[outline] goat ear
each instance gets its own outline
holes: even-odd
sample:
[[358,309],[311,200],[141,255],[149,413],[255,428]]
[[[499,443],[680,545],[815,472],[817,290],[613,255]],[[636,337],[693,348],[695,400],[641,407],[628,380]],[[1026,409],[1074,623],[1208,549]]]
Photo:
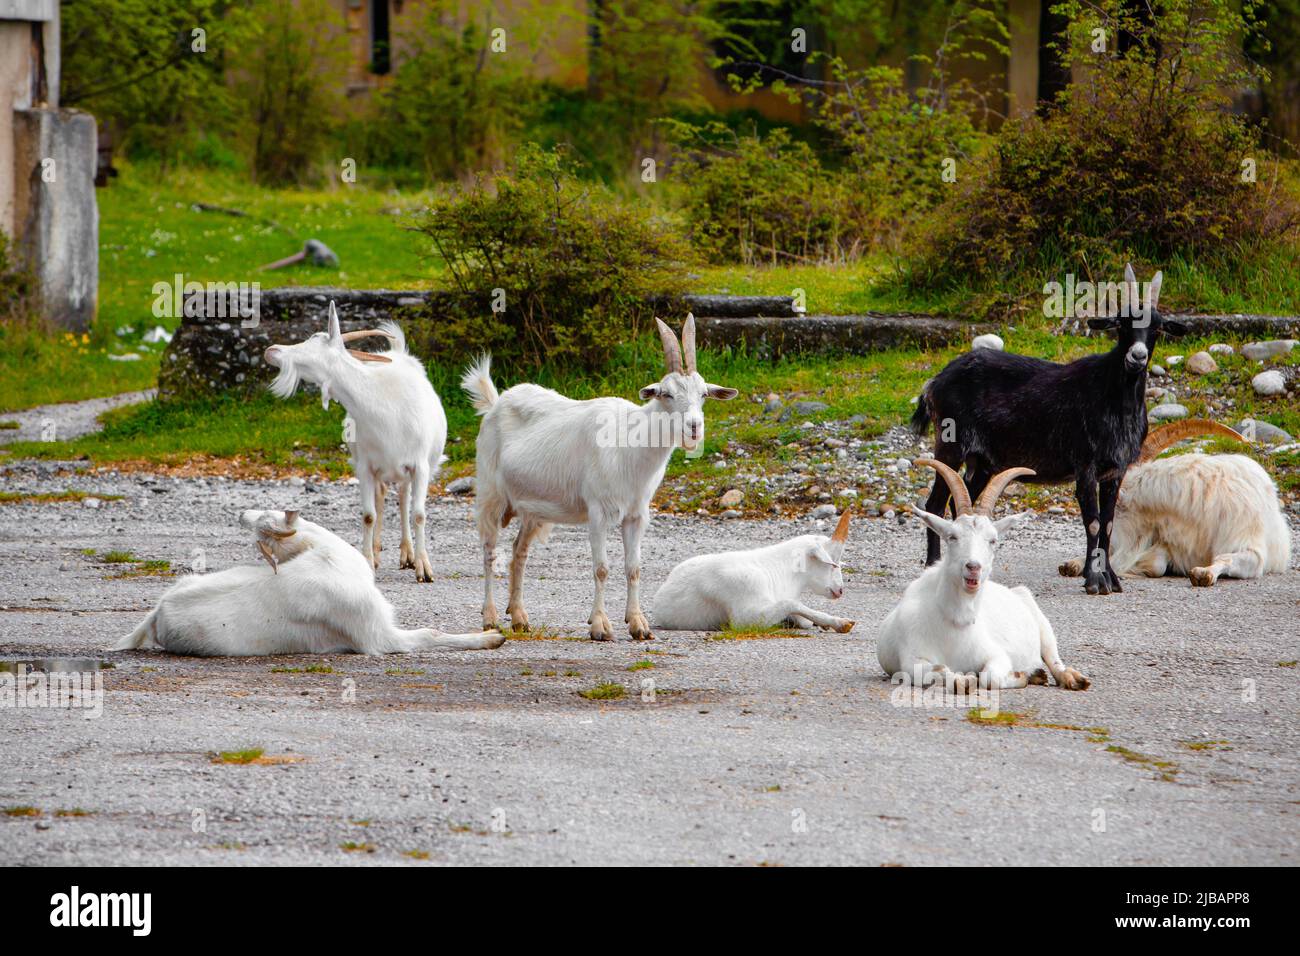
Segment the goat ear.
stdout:
[[942,536],[948,535],[953,530],[953,522],[920,508],[909,505],[909,509],[926,524],[929,529]]
[[1148,286],[1148,300],[1147,305],[1149,309],[1148,315],[1157,312],[1160,293],[1163,279],[1163,275],[1162,271],[1157,271]]
[[342,345],[342,339],[338,314],[334,300],[331,300],[328,308],[328,333],[331,344]]
[[1086,320],[1088,327],[1093,330],[1099,331],[1116,328],[1119,324],[1118,319],[1111,317],[1105,317],[1101,318],[1094,318]]
[[1190,330],[1188,326],[1181,322],[1170,320],[1164,320],[1161,325],[1161,330],[1167,334],[1174,337],[1180,337],[1188,334]]
[[652,398],[656,397],[659,393],[659,384],[651,384],[640,389],[639,393],[640,399],[647,401]]
[[1001,534],[1019,527],[1024,524],[1028,523],[1033,517],[1033,512],[1027,511],[1005,516],[993,522],[995,528]]
[[812,560],[818,561],[831,566],[837,565],[838,561],[828,552],[823,544],[819,543],[810,546],[808,552],[808,557]]
[[738,396],[738,390],[733,388],[714,385],[715,384],[706,384],[706,389],[708,397],[719,400],[731,400]]

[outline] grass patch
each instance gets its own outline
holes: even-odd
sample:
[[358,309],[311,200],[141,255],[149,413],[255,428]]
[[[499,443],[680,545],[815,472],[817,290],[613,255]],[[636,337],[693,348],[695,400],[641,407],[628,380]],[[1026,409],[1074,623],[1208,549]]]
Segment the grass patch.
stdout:
[[66,818],[78,818],[91,816],[93,812],[77,807],[79,808],[60,809],[55,812],[55,817]]
[[626,688],[621,684],[613,682],[602,682],[591,688],[577,692],[580,696],[589,700],[618,700],[626,697]]
[[13,817],[39,817],[43,814],[39,808],[31,806],[12,806],[3,809],[4,816]]
[[1277,666],[1281,668],[1295,668],[1298,662],[1295,660],[1288,661],[1282,661],[1278,662]]
[[0,504],[33,503],[80,502],[87,498],[93,497],[104,501],[117,501],[124,500],[124,496],[118,495],[101,494],[76,490],[34,493],[24,492],[0,492]]
[[294,667],[276,666],[269,669],[273,673],[299,673],[328,674],[335,673],[334,669],[330,665],[318,664],[301,667]]
[[626,668],[627,671],[636,671],[652,669],[655,667],[654,662],[649,660],[642,660],[633,663]]
[[430,854],[428,851],[420,850],[410,850],[402,852],[402,855],[415,860],[426,861],[430,859]]
[[245,750],[219,752],[213,762],[227,764],[251,764],[263,757],[265,751],[259,747]]
[[759,627],[728,627],[709,636],[709,640],[716,641],[739,641],[785,639],[809,638],[814,637],[814,633],[801,631],[780,627],[763,628]]
[[1195,752],[1225,750],[1232,750],[1229,740],[1203,740],[1201,741],[1180,741],[1180,745],[1189,750]]
[[1158,778],[1167,782],[1173,782],[1179,770],[1177,764],[1171,761],[1161,760],[1155,757],[1135,751],[1119,745],[1112,744],[1106,747],[1107,752],[1113,753],[1130,763],[1152,770]]
[[376,849],[374,845],[367,842],[363,842],[345,841],[338,846],[346,852],[353,852],[374,853]]
[[17,430],[22,426],[18,421],[10,420],[0,420],[0,430]]

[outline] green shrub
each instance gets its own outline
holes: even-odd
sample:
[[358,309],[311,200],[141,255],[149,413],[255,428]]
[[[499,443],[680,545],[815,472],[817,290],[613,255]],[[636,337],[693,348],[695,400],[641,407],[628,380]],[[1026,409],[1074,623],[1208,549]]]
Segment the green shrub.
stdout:
[[441,4],[432,4],[403,36],[404,55],[391,83],[378,94],[374,119],[366,121],[359,132],[371,140],[367,152],[381,164],[421,168],[430,179],[458,178],[476,170],[499,168],[536,101],[539,88],[527,75],[528,61],[523,57],[493,54],[489,50],[490,37],[475,23],[444,22]]
[[[39,315],[37,282],[34,275],[24,264],[14,261],[10,252],[10,238],[0,230],[0,323],[11,328],[25,327],[37,321]],[[0,337],[4,329],[0,328]]]
[[673,179],[680,179],[684,195],[684,211],[692,244],[711,262],[843,261],[855,257],[871,237],[873,223],[845,175],[825,169],[809,144],[794,140],[787,129],[775,128],[766,135],[739,134],[716,121],[702,127],[674,121],[667,124],[680,149],[673,165]]
[[437,325],[438,345],[462,350],[487,349],[508,361],[519,360],[535,366],[558,361],[592,367],[605,363],[615,348],[633,340],[649,328],[652,298],[682,292],[687,248],[679,236],[643,206],[624,205],[602,186],[582,182],[563,150],[546,152],[528,143],[519,151],[513,171],[482,177],[437,199],[416,221],[415,229],[425,236],[461,298],[460,314]]
[[[1089,275],[1116,275],[1126,259],[1210,255],[1294,236],[1300,223],[1300,203],[1286,173],[1260,146],[1258,131],[1228,112],[1230,95],[1249,75],[1240,54],[1241,33],[1249,28],[1230,0],[1167,0],[1148,21],[1130,14],[1119,0],[1096,4],[1062,3],[1073,27],[1061,43],[1064,62],[1084,78],[1068,88],[1047,114],[1004,125],[994,148],[958,186],[918,237],[911,285],[934,288],[969,282],[997,283],[1023,270],[1076,270]],[[1092,50],[1097,25],[1112,39],[1103,53]],[[1256,182],[1244,181],[1245,161],[1254,160]]]
[[276,0],[258,0],[234,85],[245,114],[252,168],[257,181],[269,184],[301,183],[309,179],[330,142],[342,105],[343,94],[337,79],[347,71],[347,34],[340,14],[328,0],[300,0],[292,4]]

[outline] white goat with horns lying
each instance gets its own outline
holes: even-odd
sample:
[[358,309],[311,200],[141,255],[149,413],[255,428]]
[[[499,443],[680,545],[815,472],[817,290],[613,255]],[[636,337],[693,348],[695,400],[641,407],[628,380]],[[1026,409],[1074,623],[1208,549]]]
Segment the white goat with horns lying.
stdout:
[[506,638],[497,631],[474,634],[443,634],[429,628],[407,630],[395,627],[393,607],[378,590],[367,558],[327,529],[299,517],[297,511],[243,511],[239,524],[256,535],[256,546],[267,565],[239,566],[215,573],[185,577],[167,591],[141,624],[114,649],[160,649],[179,654],[206,656],[341,653],[384,654],[436,649],[489,649],[499,647]]
[[[318,332],[297,345],[273,344],[264,351],[267,364],[280,370],[270,389],[282,399],[292,395],[301,379],[318,384],[325,409],[333,398],[346,408],[355,434],[348,437],[361,495],[363,526],[361,550],[377,569],[379,564],[384,497],[389,484],[397,485],[401,524],[400,568],[414,568],[417,582],[432,581],[432,569],[427,550],[426,503],[429,481],[442,462],[448,426],[442,405],[419,360],[406,352],[404,336],[397,325],[385,321],[380,328],[341,333],[335,302],[330,301],[327,332]],[[346,348],[348,342],[378,334],[392,340],[388,353],[372,354]]]
[[[1125,474],[1119,494],[1112,540],[1111,564],[1117,575],[1159,577],[1168,574],[1187,576],[1193,586],[1211,587],[1221,575],[1233,578],[1257,578],[1265,573],[1286,571],[1290,563],[1291,537],[1274,482],[1259,464],[1245,455],[1209,455],[1194,453],[1161,459],[1157,456],[1180,440],[1213,433],[1245,442],[1245,438],[1227,426],[1209,420],[1189,419],[1153,429],[1146,438],[1138,461]],[[1079,576],[1082,561],[1072,560],[1060,565],[1062,575]]]
[[508,613],[516,630],[526,630],[529,622],[522,601],[522,583],[529,546],[545,538],[554,523],[588,525],[594,569],[595,595],[589,623],[593,640],[613,640],[613,632],[603,604],[608,571],[605,545],[608,527],[618,525],[622,531],[628,594],[625,621],[634,640],[653,639],[638,600],[641,538],[650,521],[649,504],[675,447],[696,448],[704,441],[703,401],[707,398],[734,399],[737,390],[707,383],[696,369],[694,318],[688,314],[680,345],[671,329],[656,318],[668,371],[660,381],[640,389],[643,406],[613,396],[578,402],[535,384],[519,384],[499,395],[490,377],[490,357],[485,355],[465,372],[462,382],[482,420],[477,442],[476,477],[476,516],[482,545],[484,577],[483,627],[498,627],[499,620],[493,597],[493,568],[499,531],[517,514],[521,522],[511,561]]
[[841,561],[847,539],[850,514],[845,509],[832,536],[803,535],[768,547],[692,557],[677,565],[655,595],[653,616],[657,626],[674,630],[714,630],[726,627],[773,627],[790,620],[844,633],[851,630],[855,622],[818,612],[799,599],[806,589],[835,600],[844,594]]
[[902,599],[884,620],[877,651],[880,664],[891,677],[900,675],[918,687],[939,680],[952,685],[957,693],[970,693],[981,687],[993,689],[1021,688],[1030,683],[1047,683],[1043,664],[1062,688],[1086,690],[1090,680],[1061,662],[1054,632],[1027,587],[1008,588],[989,579],[999,534],[1026,520],[1027,512],[992,520],[992,509],[1003,490],[1016,477],[1034,474],[1029,468],[1009,468],[993,476],[973,506],[964,480],[948,466],[934,459],[917,459],[915,464],[933,467],[947,484],[957,516],[952,521],[917,508],[910,509],[944,541],[942,558],[908,586]]

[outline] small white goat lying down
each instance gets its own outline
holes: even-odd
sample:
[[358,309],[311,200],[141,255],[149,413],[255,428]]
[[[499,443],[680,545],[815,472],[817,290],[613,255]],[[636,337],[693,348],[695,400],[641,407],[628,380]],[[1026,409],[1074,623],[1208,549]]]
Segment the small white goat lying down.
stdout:
[[845,633],[851,630],[855,622],[824,614],[803,604],[799,596],[807,589],[836,600],[843,595],[841,560],[847,538],[850,511],[844,511],[832,536],[804,535],[764,548],[693,557],[677,565],[655,595],[653,616],[657,626],[672,630],[714,630],[726,627],[774,627],[789,619]]
[[1084,691],[1091,681],[1061,662],[1054,632],[1027,587],[1008,588],[989,579],[999,535],[1029,518],[1028,512],[991,520],[993,505],[1006,486],[1017,477],[1035,473],[1027,468],[1011,468],[994,475],[973,507],[964,481],[953,469],[934,459],[917,459],[915,464],[932,466],[947,483],[957,515],[952,521],[917,508],[911,508],[944,543],[941,559],[908,586],[901,601],[884,620],[877,650],[879,662],[887,674],[921,686],[937,681],[951,683],[957,693],[972,693],[978,688],[1005,689],[1047,682],[1043,664],[1062,688]]
[[489,649],[501,646],[506,638],[497,632],[452,635],[425,628],[406,630],[394,626],[394,609],[378,590],[367,558],[332,532],[299,517],[297,511],[248,511],[241,513],[240,525],[256,534],[256,546],[267,563],[184,578],[165,593],[154,610],[115,649],[160,649],[179,654],[204,656],[343,653],[383,654],[436,649]]
[[[1243,441],[1247,440],[1228,427],[1209,420],[1191,419],[1165,425],[1149,433],[1138,461],[1127,470],[1119,494],[1112,537],[1111,564],[1117,575],[1156,577],[1185,574],[1193,586],[1211,587],[1222,574],[1232,578],[1256,578],[1268,573],[1285,571],[1290,564],[1291,537],[1274,482],[1258,463],[1244,455],[1209,455],[1194,453],[1161,459],[1157,456],[1178,441],[1205,434],[1217,434]],[[1063,562],[1059,571],[1068,577],[1081,574],[1081,560]]]
[[[356,431],[349,443],[361,496],[363,532],[361,550],[378,569],[384,497],[388,485],[397,485],[401,525],[400,568],[414,568],[419,583],[433,580],[426,542],[426,501],[430,479],[442,462],[448,426],[442,404],[429,381],[422,363],[407,352],[401,328],[387,321],[380,328],[341,333],[335,302],[330,300],[327,329],[295,345],[275,344],[265,349],[265,362],[280,371],[270,387],[282,399],[292,395],[301,379],[319,385],[324,408],[333,399],[345,407]],[[349,341],[376,335],[391,339],[388,352],[368,353],[347,348]]]

